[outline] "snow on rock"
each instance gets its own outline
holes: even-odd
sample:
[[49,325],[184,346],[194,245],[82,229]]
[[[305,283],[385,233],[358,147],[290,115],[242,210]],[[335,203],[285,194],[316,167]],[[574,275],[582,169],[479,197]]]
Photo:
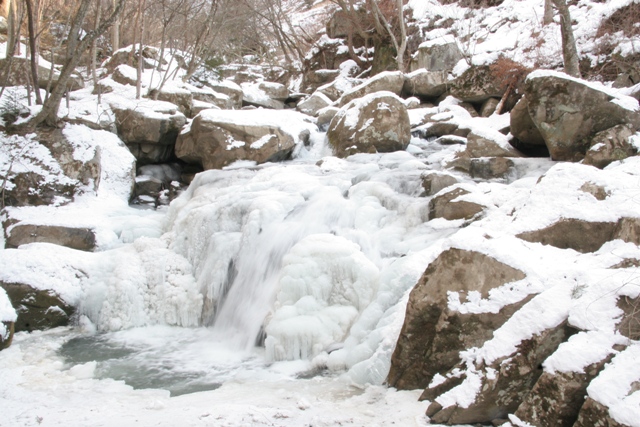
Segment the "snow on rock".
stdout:
[[219,110],[204,110],[180,133],[176,145],[175,155],[185,161],[202,165],[206,169],[222,168],[238,160],[250,160],[259,163],[283,160],[289,157],[295,148],[299,151],[317,129],[308,116],[297,112],[256,109],[239,111]]

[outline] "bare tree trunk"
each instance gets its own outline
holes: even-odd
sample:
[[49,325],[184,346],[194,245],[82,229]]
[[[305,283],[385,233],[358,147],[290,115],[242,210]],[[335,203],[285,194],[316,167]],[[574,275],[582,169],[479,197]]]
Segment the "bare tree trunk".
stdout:
[[[113,24],[111,36],[111,40],[112,48],[114,52],[120,48],[120,17],[117,17]],[[112,6],[115,9],[117,5],[116,0],[113,0]]]
[[566,73],[571,76],[579,78],[581,77],[579,66],[579,58],[572,28],[572,22],[568,6],[567,5],[566,0],[553,0],[554,5],[556,6],[560,15],[560,19],[562,43],[564,68]]
[[404,72],[405,72],[405,53],[407,45],[407,35],[405,22],[404,18],[403,7],[403,0],[397,0],[396,5],[398,12],[398,17],[401,34],[400,37],[400,43],[398,48],[397,55],[398,70]]
[[141,95],[141,89],[143,66],[143,52],[144,30],[145,29],[144,12],[145,0],[140,0],[139,5],[140,24],[139,47],[139,51],[137,71],[136,92],[136,99],[140,99]]
[[19,27],[16,27],[16,9],[15,0],[9,0],[8,19],[8,37],[6,53],[7,58],[14,56],[17,41],[19,38]]
[[30,121],[29,126],[35,127],[43,123],[54,128],[58,120],[57,115],[62,98],[65,94],[68,81],[71,75],[80,61],[81,56],[95,39],[106,32],[121,12],[127,0],[119,0],[115,8],[109,17],[101,23],[97,30],[90,31],[80,40],[81,25],[87,13],[91,0],[82,0],[82,1],[73,19],[68,39],[68,46],[66,59],[57,82],[52,89],[50,96],[44,104],[39,114]]
[[31,57],[30,61],[32,80],[36,98],[36,105],[42,105],[42,100],[38,85],[39,80],[38,77],[38,50],[36,41],[37,35],[34,22],[35,16],[32,1],[30,0],[25,0],[27,10],[28,26],[29,35],[30,57]]
[[544,0],[544,10],[543,21],[543,25],[548,25],[553,22],[553,16],[554,16],[552,0]]
[[[97,85],[97,40],[94,39],[91,45],[91,67],[90,65],[91,76],[93,81],[94,87]],[[101,10],[102,8],[101,1],[97,1],[97,7],[95,19],[94,30],[97,30],[99,23],[101,19]]]

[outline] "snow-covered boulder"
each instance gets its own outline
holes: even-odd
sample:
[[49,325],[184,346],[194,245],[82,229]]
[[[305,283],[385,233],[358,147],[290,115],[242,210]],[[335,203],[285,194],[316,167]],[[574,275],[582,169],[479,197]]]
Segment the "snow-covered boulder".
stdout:
[[4,289],[0,287],[0,350],[7,348],[11,345],[12,340],[15,329],[15,322],[17,319],[17,314],[10,301]]
[[621,124],[596,134],[591,140],[591,145],[585,155],[583,163],[603,168],[615,161],[619,161],[631,156],[637,155],[640,145],[640,139],[638,135],[634,135],[634,132],[630,126],[626,124]]
[[263,81],[258,84],[258,88],[264,92],[271,98],[280,101],[284,102],[289,96],[289,92],[287,88],[282,84],[274,82]]
[[498,313],[464,314],[448,308],[451,291],[470,297],[474,295],[486,297],[491,290],[507,283],[522,280],[525,276],[523,272],[480,252],[451,248],[441,253],[429,266],[411,292],[408,302],[404,324],[391,360],[391,367],[388,377],[389,385],[402,389],[426,388],[437,374],[448,371],[460,361],[460,351],[470,347],[477,346],[491,338],[494,329],[504,323],[520,302]]
[[243,95],[243,91],[241,87],[233,81],[229,80],[223,80],[219,82],[209,81],[204,84],[209,87],[217,93],[225,95],[229,97],[231,104],[230,108],[235,109],[240,109],[242,106]]
[[[284,102],[280,99],[276,99],[271,96],[273,94],[277,94],[277,90],[267,92],[264,88],[269,89],[269,85],[264,85],[265,81],[260,83],[242,83],[243,97],[243,105],[253,106],[279,110],[284,109]],[[282,93],[278,94],[282,96]]]
[[327,134],[329,143],[339,157],[344,157],[361,152],[391,152],[405,149],[410,141],[410,122],[406,107],[400,98],[391,92],[377,92],[354,100],[342,107],[331,121]]
[[[31,84],[30,59],[15,57],[12,59],[11,72],[7,77],[6,86],[12,86]],[[45,90],[49,84],[51,69],[41,64],[46,62],[40,59],[41,63],[38,66],[38,87]],[[71,91],[84,88],[84,81],[80,75],[73,72],[68,81],[67,86]],[[51,85],[56,84],[60,75],[58,70],[54,68],[53,76],[51,79]],[[6,59],[0,59],[0,68],[5,69]]]
[[130,66],[125,64],[121,64],[115,68],[111,76],[114,81],[123,85],[127,85],[136,86],[137,82],[137,70]]
[[0,286],[7,294],[12,305],[17,308],[17,318],[15,322],[15,332],[38,330],[68,325],[72,316],[76,310],[52,290],[45,289],[45,290],[35,288],[27,284],[0,281]]
[[132,101],[114,102],[110,104],[115,115],[118,133],[140,164],[165,162],[171,157],[177,136],[180,130],[186,123],[186,116],[178,111],[177,107],[173,104],[161,101],[143,100],[137,103]]
[[361,84],[343,93],[339,101],[339,106],[342,107],[354,100],[376,92],[384,91],[393,93],[398,96],[401,94],[404,83],[404,73],[397,71],[388,71],[380,73]]
[[582,160],[595,134],[621,124],[628,124],[633,131],[640,129],[640,108],[636,99],[616,93],[604,87],[573,78],[562,73],[539,70],[530,73],[525,82],[525,93],[531,118],[542,135],[553,160],[576,161]]
[[327,96],[319,92],[314,92],[312,95],[297,104],[296,109],[301,112],[312,116],[316,116],[320,110],[330,105],[332,102]]
[[5,232],[6,234],[6,246],[15,248],[21,245],[37,242],[43,242],[55,244],[79,250],[88,251],[94,251],[96,244],[96,240],[95,231],[89,228],[81,227],[74,227],[51,225],[19,224],[8,226]]
[[484,210],[484,206],[470,201],[462,200],[457,199],[471,192],[459,187],[458,187],[436,195],[429,203],[429,219],[442,218],[448,220],[471,219],[480,213]]
[[296,145],[305,143],[316,126],[306,120],[308,116],[292,111],[279,111],[257,109],[253,110],[206,110],[197,115],[191,124],[182,131],[177,140],[175,152],[177,157],[189,163],[201,164],[206,169],[219,169],[238,160],[248,160],[260,163],[283,160],[289,157]]
[[444,94],[450,85],[447,73],[440,71],[428,71],[424,69],[420,69],[406,75],[403,87],[403,93],[414,96],[418,96],[430,98],[437,98]]

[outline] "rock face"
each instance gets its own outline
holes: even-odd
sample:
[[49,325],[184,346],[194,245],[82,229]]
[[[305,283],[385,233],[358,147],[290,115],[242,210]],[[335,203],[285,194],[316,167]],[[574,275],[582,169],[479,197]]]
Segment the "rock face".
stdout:
[[[579,80],[574,79],[560,73],[540,72],[532,72],[525,82],[525,95],[527,99],[528,109],[532,119],[544,139],[553,160],[572,161],[582,160],[594,136],[598,133],[618,125],[627,124],[634,131],[640,128],[640,112],[632,110],[637,107],[637,101],[630,98],[620,100]],[[629,108],[625,108],[625,104],[629,104]],[[629,103],[629,100],[636,104]]]
[[471,202],[454,200],[459,197],[470,193],[462,188],[456,188],[435,197],[429,202],[429,219],[443,218],[447,220],[470,219],[484,210],[484,206]]
[[311,130],[316,126],[304,121],[304,117],[301,113],[264,110],[242,110],[238,111],[206,110],[195,117],[189,128],[181,133],[176,144],[176,156],[188,163],[200,164],[205,169],[218,169],[228,165],[237,160],[247,160],[259,163],[284,160],[289,157],[296,144],[301,144],[308,140]]
[[383,72],[350,90],[346,91],[342,96],[339,102],[340,107],[344,106],[356,98],[360,98],[373,93],[383,91],[391,92],[396,95],[400,95],[403,87],[405,78],[403,73],[398,71],[394,72]]
[[116,118],[116,123],[118,134],[126,144],[140,164],[165,162],[170,159],[179,132],[186,122],[186,117],[172,104],[160,101],[148,101],[144,106],[136,108],[129,108],[129,106],[111,105]]
[[435,374],[448,371],[459,362],[459,351],[471,347],[480,345],[492,336],[493,330],[502,325],[521,304],[503,308],[499,313],[465,314],[450,310],[447,303],[449,290],[465,295],[472,291],[478,291],[485,297],[490,290],[506,283],[520,280],[525,277],[522,272],[481,253],[452,248],[443,252],[429,266],[418,283],[411,292],[407,309],[405,321],[392,358],[388,381],[391,386],[401,389],[426,388]]
[[463,101],[467,102],[476,103],[483,102],[490,98],[501,98],[505,90],[502,86],[502,82],[497,80],[491,71],[490,66],[477,66],[471,67],[455,79],[451,88],[451,95]]
[[87,228],[75,228],[62,226],[46,225],[18,224],[11,227],[6,237],[6,243],[7,247],[17,247],[21,245],[38,242],[43,242],[55,244],[79,250],[88,251],[92,251],[95,249],[96,241],[94,230]]
[[328,141],[338,157],[344,157],[360,152],[371,153],[403,150],[408,146],[410,139],[410,123],[406,107],[400,98],[389,92],[378,92],[353,101],[341,108],[331,121],[327,134]]
[[428,71],[451,71],[455,66],[463,57],[462,51],[454,41],[447,43],[424,43],[419,47],[417,57],[411,64],[412,70],[424,68]]
[[74,313],[74,308],[66,303],[58,296],[50,290],[39,290],[25,284],[15,283],[6,283],[0,281],[0,285],[6,292],[10,300],[18,315],[15,325],[15,332],[38,330],[68,325],[71,317]]

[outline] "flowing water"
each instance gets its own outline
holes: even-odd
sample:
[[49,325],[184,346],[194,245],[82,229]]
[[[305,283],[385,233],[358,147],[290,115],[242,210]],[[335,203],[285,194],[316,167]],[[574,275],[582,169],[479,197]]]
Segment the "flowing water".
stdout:
[[[287,163],[233,168],[199,174],[186,193],[173,202],[166,214],[165,237],[134,244],[135,251],[123,252],[111,261],[116,273],[105,272],[100,281],[89,286],[82,312],[98,332],[79,335],[65,342],[59,351],[68,366],[87,366],[95,377],[122,380],[135,388],[163,388],[176,395],[214,389],[228,381],[274,374],[274,362],[290,360],[286,373],[303,378],[319,374],[335,375],[347,372],[356,383],[383,383],[403,318],[408,290],[414,285],[428,263],[433,243],[455,231],[455,224],[428,223],[428,198],[422,197],[422,174],[439,166],[442,150],[456,150],[413,139],[412,151],[377,155],[357,155],[345,160],[330,157],[301,159]],[[125,286],[125,272],[140,270],[146,281]]]

